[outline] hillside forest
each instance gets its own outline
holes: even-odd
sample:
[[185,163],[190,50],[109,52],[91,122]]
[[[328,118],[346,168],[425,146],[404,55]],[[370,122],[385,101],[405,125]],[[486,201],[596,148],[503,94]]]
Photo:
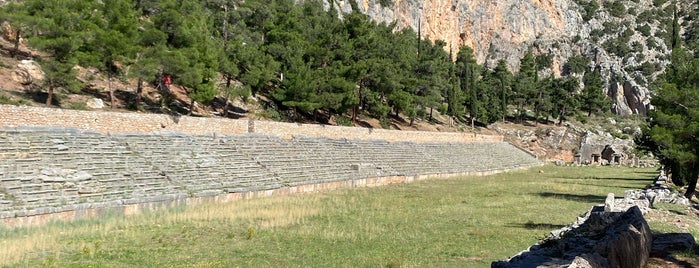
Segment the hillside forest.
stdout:
[[605,112],[610,102],[604,97],[599,70],[589,68],[590,59],[580,56],[572,58],[566,65],[566,76],[555,78],[538,72],[551,66],[551,55],[534,55],[530,52],[522,59],[519,71],[514,75],[502,60],[493,70],[479,65],[470,47],[448,48],[439,40],[433,42],[411,29],[397,29],[394,24],[376,23],[360,12],[341,14],[332,8],[324,10],[322,2],[313,0],[297,4],[290,0],[263,0],[241,1],[219,0],[197,1],[190,0],[88,1],[81,0],[51,1],[29,0],[4,5],[1,17],[10,22],[17,36],[27,38],[29,46],[46,54],[38,59],[47,78],[42,86],[49,93],[48,106],[55,91],[78,91],[85,86],[75,79],[74,65],[96,68],[110,78],[130,82],[139,94],[130,107],[138,109],[141,105],[141,90],[144,83],[150,83],[161,91],[162,105],[168,106],[173,99],[167,98],[170,85],[182,87],[191,99],[190,112],[194,103],[209,104],[215,97],[248,99],[252,94],[268,96],[279,111],[290,111],[294,117],[355,119],[360,112],[387,122],[389,116],[401,114],[411,119],[430,119],[434,110],[453,117],[457,121],[488,124],[509,116],[524,116],[527,110],[538,118],[564,119],[578,110],[588,114]]
[[[562,76],[556,78],[543,70],[551,67],[553,55],[535,53],[530,49],[520,61],[519,69],[513,72],[503,60],[490,68],[477,64],[473,49],[466,46],[454,48],[439,40],[431,41],[417,29],[398,29],[395,24],[377,23],[357,11],[342,13],[318,0],[296,3],[291,0],[136,0],[132,1],[112,0],[27,0],[8,2],[0,8],[0,20],[11,25],[16,37],[12,56],[20,57],[19,42],[23,38],[34,51],[45,75],[41,89],[48,92],[47,106],[51,105],[55,92],[78,92],[86,86],[76,76],[75,66],[95,68],[106,75],[110,81],[116,79],[132,86],[137,96],[126,108],[143,109],[143,86],[149,84],[160,90],[160,106],[173,106],[172,86],[183,89],[192,101],[184,111],[191,113],[195,102],[207,106],[217,97],[225,99],[224,117],[231,99],[246,100],[252,96],[264,96],[270,100],[267,108],[278,111],[276,120],[295,120],[308,117],[323,122],[335,117],[337,123],[350,125],[360,113],[376,118],[387,127],[390,118],[399,115],[409,118],[411,125],[415,119],[431,120],[434,111],[450,116],[457,122],[486,125],[504,119],[562,122],[572,115],[587,116],[609,112],[611,101],[605,94],[600,69],[585,56],[572,56],[564,63]],[[660,158],[679,184],[689,184],[692,194],[699,174],[699,76],[698,27],[689,26],[682,35],[677,24],[679,13],[696,25],[697,10],[677,10],[676,4],[669,4],[673,19],[666,40],[672,49],[671,62],[650,86],[654,93],[646,130],[636,139],[642,148]],[[600,7],[596,1],[580,1],[593,13]],[[617,1],[603,1],[606,9],[613,10]],[[114,88],[107,89],[114,109]],[[667,1],[653,1],[659,6]]]

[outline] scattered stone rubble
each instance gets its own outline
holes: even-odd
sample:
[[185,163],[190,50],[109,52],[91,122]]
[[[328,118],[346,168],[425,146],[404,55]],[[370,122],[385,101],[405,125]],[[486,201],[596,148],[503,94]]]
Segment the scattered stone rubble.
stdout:
[[661,234],[654,237],[643,215],[652,209],[652,203],[661,202],[689,205],[689,200],[680,194],[669,189],[666,185],[667,177],[661,172],[654,184],[642,190],[630,190],[625,192],[624,198],[616,199],[611,192],[603,205],[595,206],[570,225],[551,232],[550,236],[533,245],[528,249],[505,261],[497,261],[492,263],[491,267],[499,268],[522,267],[643,267],[650,256],[661,256],[669,250],[686,250],[696,247],[694,237],[689,233],[675,234]]

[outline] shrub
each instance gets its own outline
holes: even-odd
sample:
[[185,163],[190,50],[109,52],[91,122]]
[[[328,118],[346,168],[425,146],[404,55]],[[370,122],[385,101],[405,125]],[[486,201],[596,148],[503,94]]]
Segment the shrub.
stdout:
[[649,49],[654,49],[659,48],[657,42],[655,41],[655,37],[649,36],[646,40],[646,45],[648,48]]
[[604,7],[608,10],[611,15],[615,17],[623,17],[626,13],[626,8],[622,2],[620,1],[605,1],[604,3]]
[[577,3],[582,6],[583,10],[582,15],[583,20],[586,22],[592,19],[599,8],[599,3],[598,5],[597,0],[591,0],[586,2],[581,0],[578,0]]
[[646,10],[645,10],[637,16],[637,21],[641,21],[651,23],[654,21],[655,21],[655,16],[653,15],[654,11]]
[[656,70],[654,64],[651,63],[646,61],[639,66],[637,70],[639,70],[643,75],[647,76],[647,77],[652,75]]
[[636,30],[640,32],[643,36],[647,37],[650,36],[651,27],[647,24],[647,23],[637,27]]
[[635,41],[631,43],[631,47],[633,52],[642,52],[643,50],[643,46],[640,42],[636,41]]
[[69,109],[78,110],[89,110],[89,107],[83,102],[71,102],[69,108]]
[[340,115],[335,118],[337,125],[342,126],[352,126],[352,124],[351,119],[345,116]]
[[603,23],[604,29],[604,34],[609,35],[614,35],[619,32],[620,25],[617,23],[613,21],[608,21]]
[[574,73],[579,74],[584,73],[591,60],[582,56],[577,55],[568,59],[568,60],[564,65],[564,72],[569,73]]
[[603,36],[603,31],[599,29],[594,29],[590,32],[590,36],[594,38],[599,38]]
[[623,37],[629,37],[633,36],[634,32],[632,29],[628,28],[627,28],[623,31],[622,36]]
[[653,5],[656,7],[660,7],[668,1],[666,0],[653,0]]

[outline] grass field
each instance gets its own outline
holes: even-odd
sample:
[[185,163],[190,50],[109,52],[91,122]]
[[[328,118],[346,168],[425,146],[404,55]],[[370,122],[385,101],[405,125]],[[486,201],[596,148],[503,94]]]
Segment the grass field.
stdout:
[[263,198],[223,204],[208,204],[148,213],[131,217],[116,216],[65,223],[53,223],[42,227],[0,230],[0,265],[11,267],[41,266],[46,267],[338,267],[489,267],[491,262],[516,254],[553,230],[572,222],[593,205],[603,203],[608,192],[621,196],[625,190],[641,188],[652,181],[655,170],[608,167],[544,167],[483,177],[457,177],[375,188],[345,189],[330,192]]

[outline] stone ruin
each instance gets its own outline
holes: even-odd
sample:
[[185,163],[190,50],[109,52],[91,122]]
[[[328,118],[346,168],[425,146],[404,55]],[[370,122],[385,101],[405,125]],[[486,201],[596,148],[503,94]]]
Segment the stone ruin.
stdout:
[[653,235],[643,215],[651,210],[653,203],[662,202],[689,205],[689,200],[680,194],[672,191],[665,184],[667,178],[662,173],[657,178],[655,183],[642,190],[627,190],[623,198],[615,198],[613,193],[608,194],[605,204],[592,207],[592,209],[576,219],[574,223],[560,229],[552,231],[550,235],[524,251],[507,260],[492,262],[491,267],[497,268],[532,267],[643,267],[651,256],[662,256],[670,250],[689,250],[696,247],[695,239],[690,233],[677,233]]

